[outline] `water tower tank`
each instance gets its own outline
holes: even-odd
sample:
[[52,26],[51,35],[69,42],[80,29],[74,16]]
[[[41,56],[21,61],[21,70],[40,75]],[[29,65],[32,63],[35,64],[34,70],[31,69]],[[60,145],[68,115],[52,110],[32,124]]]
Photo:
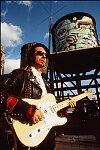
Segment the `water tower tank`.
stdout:
[[99,46],[98,45],[98,40],[96,28],[96,23],[94,18],[89,14],[81,12],[75,12],[77,13],[72,13],[64,16],[61,18],[53,25],[52,30],[52,34],[53,50],[54,52],[65,51],[71,51],[76,50],[90,48]]
[[31,43],[28,43],[22,46],[21,49],[21,68],[25,68],[27,65],[27,54],[31,48],[34,43],[35,42]]
[[100,47],[99,45],[97,32],[96,28],[96,24],[95,20],[90,14],[81,12],[76,12],[64,16],[57,21],[52,27],[52,32],[51,30],[52,36],[53,53],[51,55],[51,67],[58,71],[58,72],[67,73],[73,73],[89,71],[93,69],[94,68],[99,68],[100,66]]

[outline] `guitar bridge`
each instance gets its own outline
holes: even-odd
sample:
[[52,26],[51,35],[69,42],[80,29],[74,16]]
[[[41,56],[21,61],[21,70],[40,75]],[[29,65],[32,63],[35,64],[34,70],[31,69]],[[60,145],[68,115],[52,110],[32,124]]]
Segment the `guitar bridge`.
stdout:
[[49,125],[45,125],[40,128],[35,130],[29,134],[30,139],[31,138],[37,136],[39,134],[41,133],[39,132],[42,132],[47,129],[48,131],[49,129]]

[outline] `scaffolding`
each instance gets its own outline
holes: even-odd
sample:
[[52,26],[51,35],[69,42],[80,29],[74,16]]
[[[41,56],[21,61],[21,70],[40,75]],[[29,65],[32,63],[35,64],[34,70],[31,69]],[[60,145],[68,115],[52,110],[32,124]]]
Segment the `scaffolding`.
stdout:
[[94,48],[88,49],[75,51],[65,52],[52,53],[51,55],[50,66],[50,84],[52,89],[53,89],[55,96],[57,96],[58,99],[63,99],[67,96],[69,95],[72,96],[76,95],[88,90],[93,91],[95,92],[95,96],[91,99],[100,100],[100,47],[96,47],[98,48]]

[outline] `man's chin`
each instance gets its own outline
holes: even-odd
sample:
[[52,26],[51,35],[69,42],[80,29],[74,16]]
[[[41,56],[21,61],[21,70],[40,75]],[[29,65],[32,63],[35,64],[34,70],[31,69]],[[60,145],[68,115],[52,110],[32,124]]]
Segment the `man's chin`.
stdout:
[[43,62],[40,63],[41,66],[45,66],[45,63]]
[[45,65],[44,64],[40,64],[40,66],[42,69]]

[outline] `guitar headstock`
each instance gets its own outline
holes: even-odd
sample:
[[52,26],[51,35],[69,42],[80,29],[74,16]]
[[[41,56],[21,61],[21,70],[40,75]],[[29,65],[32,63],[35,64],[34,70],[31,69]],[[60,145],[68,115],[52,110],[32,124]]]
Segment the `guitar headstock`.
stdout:
[[88,96],[94,95],[95,93],[96,92],[88,91],[83,92]]

